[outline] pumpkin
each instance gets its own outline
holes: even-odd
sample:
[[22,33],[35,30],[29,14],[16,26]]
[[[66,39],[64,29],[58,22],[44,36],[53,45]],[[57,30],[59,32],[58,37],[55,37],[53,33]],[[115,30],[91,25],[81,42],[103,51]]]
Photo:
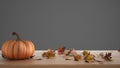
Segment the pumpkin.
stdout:
[[8,40],[3,43],[2,47],[1,51],[2,49],[2,56],[8,59],[19,59],[19,60],[31,58],[33,55],[35,48],[34,47],[34,43],[33,45],[32,41],[28,40],[24,40],[20,39],[19,35],[15,32],[14,32],[11,34],[17,37],[17,39],[15,40]]

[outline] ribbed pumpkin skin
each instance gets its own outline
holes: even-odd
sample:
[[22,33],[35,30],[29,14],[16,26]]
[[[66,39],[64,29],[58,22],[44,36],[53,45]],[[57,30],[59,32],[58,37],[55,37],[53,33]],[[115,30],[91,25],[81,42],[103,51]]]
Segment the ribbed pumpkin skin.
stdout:
[[17,36],[17,40],[9,40],[4,42],[2,46],[2,50],[1,48],[2,52],[2,54],[5,58],[10,59],[19,59],[19,60],[23,59],[27,59],[33,56],[34,50],[35,50],[34,45],[32,42],[33,41],[27,40],[22,40],[20,39],[18,34],[14,32],[13,31],[13,35],[16,35]]
[[31,55],[32,57],[34,52],[35,48],[34,50],[34,45],[31,41],[25,40],[26,41],[20,40],[22,41],[11,40],[7,40],[9,41],[4,42],[2,46],[2,54],[8,59],[26,59],[31,57]]

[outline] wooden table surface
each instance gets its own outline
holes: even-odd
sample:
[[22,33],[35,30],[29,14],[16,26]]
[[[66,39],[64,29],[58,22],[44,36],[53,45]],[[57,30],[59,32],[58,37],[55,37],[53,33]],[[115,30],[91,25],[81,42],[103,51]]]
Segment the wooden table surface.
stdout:
[[[107,52],[111,52],[112,54],[112,60],[114,61],[106,61],[103,63],[93,62],[95,63],[87,63],[83,60],[78,61],[70,60],[66,60],[65,61],[64,56],[61,56],[56,54],[56,58],[52,59],[47,59],[42,57],[42,53],[46,50],[36,50],[34,54],[35,55],[34,58],[25,60],[7,60],[3,58],[2,57],[0,54],[0,68],[10,68],[10,67],[14,68],[18,67],[19,68],[23,67],[30,68],[41,68],[39,67],[46,68],[57,68],[55,67],[60,68],[65,68],[67,67],[72,68],[76,67],[77,68],[81,68],[79,67],[84,68],[102,68],[100,67],[109,68],[120,68],[120,52],[119,52],[116,50],[87,50],[89,51],[97,57],[100,52],[106,53]],[[77,50],[77,53],[82,55],[82,51],[84,50]],[[43,60],[36,60],[40,58]],[[0,53],[1,55],[1,50]]]

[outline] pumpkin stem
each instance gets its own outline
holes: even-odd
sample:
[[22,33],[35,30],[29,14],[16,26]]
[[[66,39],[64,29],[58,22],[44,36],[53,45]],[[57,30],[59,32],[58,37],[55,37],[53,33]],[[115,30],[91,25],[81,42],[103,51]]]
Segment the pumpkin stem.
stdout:
[[12,35],[17,37],[16,41],[17,40],[21,40],[18,33],[14,32],[13,31]]

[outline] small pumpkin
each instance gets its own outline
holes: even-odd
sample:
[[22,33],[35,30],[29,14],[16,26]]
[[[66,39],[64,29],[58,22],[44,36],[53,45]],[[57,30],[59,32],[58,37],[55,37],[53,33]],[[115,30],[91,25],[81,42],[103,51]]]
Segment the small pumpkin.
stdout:
[[11,34],[17,37],[17,39],[15,40],[8,40],[3,43],[2,48],[2,56],[8,59],[19,59],[19,60],[23,59],[27,59],[33,56],[33,55],[35,48],[33,42],[29,40],[24,40],[20,39],[19,35],[15,32],[14,32]]

